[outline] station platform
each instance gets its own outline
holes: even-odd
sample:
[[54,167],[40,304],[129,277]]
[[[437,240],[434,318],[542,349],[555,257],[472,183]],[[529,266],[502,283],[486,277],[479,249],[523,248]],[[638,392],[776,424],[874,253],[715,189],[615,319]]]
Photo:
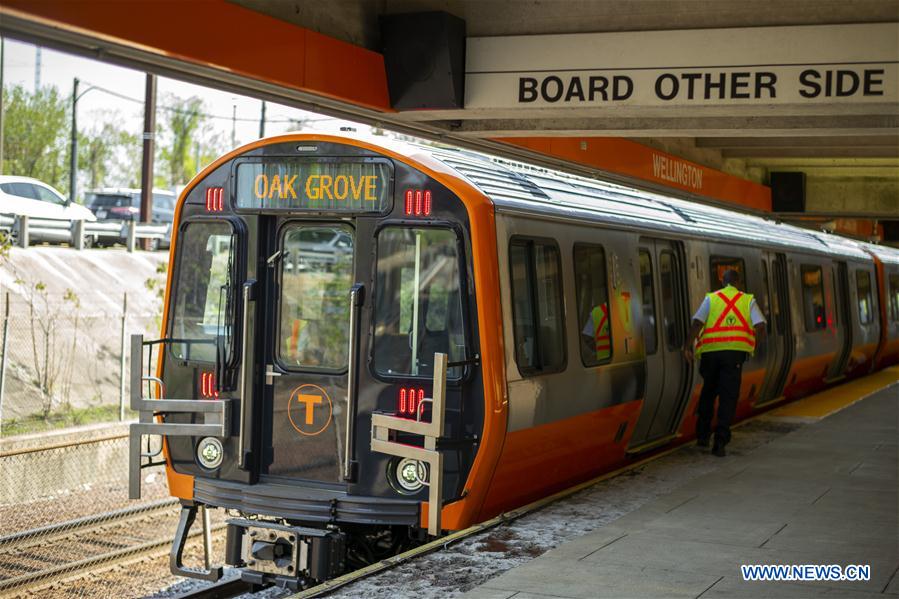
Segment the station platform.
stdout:
[[[708,459],[721,461],[721,466],[603,527],[568,542],[485,583],[462,596],[467,599],[503,599],[681,597],[709,599],[716,597],[781,597],[786,598],[899,596],[899,418],[899,370],[895,367],[773,411],[761,417],[805,420],[810,423],[747,454]],[[870,581],[808,581],[766,582],[744,581],[740,565],[870,565]]]

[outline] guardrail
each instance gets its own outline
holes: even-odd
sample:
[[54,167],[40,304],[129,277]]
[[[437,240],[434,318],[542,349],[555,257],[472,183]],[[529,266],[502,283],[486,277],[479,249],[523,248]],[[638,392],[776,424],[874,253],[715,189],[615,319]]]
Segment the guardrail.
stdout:
[[147,224],[133,222],[91,222],[83,220],[70,220],[37,218],[21,215],[0,214],[0,230],[5,231],[12,237],[14,243],[17,247],[26,248],[35,240],[65,242],[79,250],[94,246],[99,242],[123,243],[130,253],[136,249],[138,239],[156,240],[155,248],[168,237],[171,224]]

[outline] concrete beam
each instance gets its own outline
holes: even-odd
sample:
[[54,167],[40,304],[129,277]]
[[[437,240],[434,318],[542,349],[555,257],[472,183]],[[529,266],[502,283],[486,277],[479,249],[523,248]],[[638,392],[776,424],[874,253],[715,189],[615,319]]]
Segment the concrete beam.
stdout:
[[828,158],[851,157],[870,157],[874,158],[899,156],[899,147],[880,146],[860,147],[838,147],[825,145],[818,147],[788,147],[784,148],[772,147],[764,147],[729,149],[722,150],[722,157],[727,158],[753,158],[776,157],[823,157]]
[[841,135],[871,135],[879,131],[887,131],[894,135],[899,133],[899,115],[853,115],[841,117],[824,116],[784,117],[723,117],[617,118],[613,117],[599,118],[491,119],[458,121],[445,124],[451,131],[473,137],[560,136],[674,137],[712,136],[735,137],[781,136],[794,137],[800,134],[831,136],[837,132]]
[[874,146],[892,148],[899,148],[899,136],[887,130],[879,134],[860,136],[812,136],[790,137],[698,137],[695,142],[697,147],[729,150],[755,148],[805,148],[838,147],[849,148],[853,147],[864,148]]
[[477,0],[333,0],[329,2],[250,0],[229,0],[234,3],[285,21],[373,50],[379,50],[378,15],[439,10],[464,18],[469,36],[488,36],[720,28],[758,26],[837,24],[848,23],[887,22],[896,21],[896,5],[893,1],[873,0],[817,0],[813,3],[776,0],[747,0],[724,2],[717,0],[641,0],[637,2],[622,2],[618,0],[553,0],[549,2],[516,2],[514,6],[515,18],[510,18],[509,2]]

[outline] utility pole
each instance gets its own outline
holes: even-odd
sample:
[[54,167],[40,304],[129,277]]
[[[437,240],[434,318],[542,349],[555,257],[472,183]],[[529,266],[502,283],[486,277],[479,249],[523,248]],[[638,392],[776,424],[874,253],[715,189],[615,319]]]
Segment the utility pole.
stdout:
[[231,145],[232,149],[237,146],[236,141],[236,104],[233,104],[232,117]]
[[71,134],[70,149],[69,198],[70,202],[74,203],[76,199],[77,183],[77,158],[78,152],[77,129],[77,106],[79,86],[80,82],[78,78],[74,78],[72,95]]
[[3,91],[4,73],[4,61],[5,39],[0,35],[0,176],[3,172],[4,122],[4,107],[2,89]]
[[36,46],[35,57],[35,71],[34,82],[35,92],[39,91],[41,84],[41,65],[42,59],[40,46]]
[[266,102],[263,100],[261,104],[261,111],[259,131],[259,137],[264,139],[265,135],[265,130],[266,108]]
[[[145,105],[141,183],[142,189],[140,213],[140,221],[144,223],[152,222],[152,195],[154,179],[153,173],[154,169],[155,134],[156,112],[156,76],[147,72],[145,87]],[[145,238],[141,241],[144,249],[148,249],[150,240]]]

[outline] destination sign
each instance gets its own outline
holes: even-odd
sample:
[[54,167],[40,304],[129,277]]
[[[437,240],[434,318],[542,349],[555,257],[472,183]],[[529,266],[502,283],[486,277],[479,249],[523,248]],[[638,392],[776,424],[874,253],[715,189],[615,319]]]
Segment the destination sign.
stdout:
[[262,162],[245,162],[238,165],[236,180],[236,202],[238,208],[248,209],[301,210],[335,212],[384,212],[390,207],[390,166],[384,162],[332,161],[298,158],[285,158]]

